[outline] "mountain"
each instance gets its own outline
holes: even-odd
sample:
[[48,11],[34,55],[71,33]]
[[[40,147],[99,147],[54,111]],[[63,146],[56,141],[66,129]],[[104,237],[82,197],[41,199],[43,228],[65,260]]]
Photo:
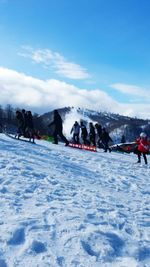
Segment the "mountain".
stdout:
[[[132,118],[127,116],[123,116],[118,114],[114,114],[106,112],[99,112],[91,110],[71,107],[66,107],[64,108],[58,109],[59,112],[64,122],[64,131],[68,137],[70,135],[70,131],[73,124],[76,120],[80,122],[80,120],[83,120],[87,125],[87,127],[89,122],[97,123],[95,122],[101,123],[102,127],[106,127],[110,134],[113,139],[114,142],[117,142],[121,140],[123,134],[125,137],[126,141],[133,141],[143,130],[150,138],[150,120],[139,119],[137,118]],[[40,118],[43,123],[44,128],[46,129],[48,124],[53,120],[53,111],[41,115]]]

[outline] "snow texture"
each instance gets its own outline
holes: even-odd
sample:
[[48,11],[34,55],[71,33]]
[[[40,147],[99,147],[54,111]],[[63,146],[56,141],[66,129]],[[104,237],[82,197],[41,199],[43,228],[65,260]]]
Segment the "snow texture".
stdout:
[[64,144],[54,145],[45,141],[37,141],[36,145],[15,140],[1,134],[0,139],[0,249],[0,267],[98,267],[150,267],[150,167],[143,164],[134,164],[137,160],[134,154],[105,153],[101,149],[97,153],[65,147]]

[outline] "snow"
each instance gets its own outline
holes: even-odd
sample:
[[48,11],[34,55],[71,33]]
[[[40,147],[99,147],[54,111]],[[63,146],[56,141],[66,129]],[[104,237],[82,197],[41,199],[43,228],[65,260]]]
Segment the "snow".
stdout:
[[149,165],[134,164],[137,160],[134,154],[105,153],[101,150],[96,153],[66,147],[62,144],[54,145],[45,141],[36,141],[36,145],[15,140],[1,134],[0,139],[0,249],[0,267],[78,267],[150,267],[150,169]]
[[83,114],[80,113],[76,108],[72,108],[70,112],[67,115],[66,113],[65,119],[63,123],[63,127],[65,136],[69,139],[73,138],[72,137],[72,134],[70,132],[76,120],[80,125],[81,120],[82,121],[86,121],[86,122],[85,126],[86,124],[87,129],[89,129],[89,123],[92,122],[94,124],[97,122],[92,120],[88,117],[88,114],[85,114],[83,110]]

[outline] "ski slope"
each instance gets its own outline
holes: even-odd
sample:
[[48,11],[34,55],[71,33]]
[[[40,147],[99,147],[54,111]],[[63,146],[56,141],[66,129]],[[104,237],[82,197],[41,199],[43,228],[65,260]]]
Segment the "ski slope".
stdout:
[[[150,166],[134,164],[137,160],[134,154],[104,153],[102,149],[96,153],[66,147],[62,144],[54,145],[48,142],[38,140],[36,145],[15,140],[1,134],[0,139],[0,250],[0,267],[122,267],[150,267]],[[150,165],[150,156],[147,157]]]

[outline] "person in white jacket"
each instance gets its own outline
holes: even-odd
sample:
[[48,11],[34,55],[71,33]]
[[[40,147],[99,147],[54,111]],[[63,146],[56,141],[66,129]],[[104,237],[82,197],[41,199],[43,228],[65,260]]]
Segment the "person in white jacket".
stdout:
[[76,120],[72,128],[70,133],[72,134],[73,132],[73,141],[75,144],[79,144],[79,138],[80,130],[80,126],[78,122]]

